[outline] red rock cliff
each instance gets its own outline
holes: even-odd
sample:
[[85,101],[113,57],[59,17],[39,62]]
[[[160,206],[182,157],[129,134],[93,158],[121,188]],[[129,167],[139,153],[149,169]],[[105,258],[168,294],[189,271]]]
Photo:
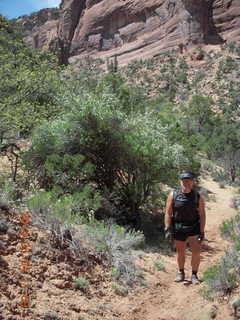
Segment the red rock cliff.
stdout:
[[[219,44],[227,40],[240,40],[240,0],[234,0],[63,0],[60,6],[59,17],[57,25],[52,26],[56,44],[62,53],[62,63],[67,63],[69,57],[80,55],[85,53],[99,55],[109,54],[126,55],[127,59],[131,59],[141,53],[142,57],[150,57],[158,54],[162,51],[178,46],[189,47],[211,43]],[[39,29],[35,28],[34,37],[41,38],[41,34],[49,20]],[[38,43],[38,47],[43,48],[49,44],[49,38]]]

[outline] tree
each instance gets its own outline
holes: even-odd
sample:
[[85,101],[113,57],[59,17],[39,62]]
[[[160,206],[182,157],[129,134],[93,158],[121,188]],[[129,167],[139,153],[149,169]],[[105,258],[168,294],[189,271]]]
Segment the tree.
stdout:
[[[47,122],[37,130],[33,136],[32,147],[25,154],[25,161],[26,167],[39,182],[41,187],[50,189],[60,183],[65,193],[79,190],[83,185],[90,184],[115,208],[112,213],[121,212],[121,214],[129,217],[139,213],[142,206],[146,205],[157,186],[161,195],[160,183],[175,184],[179,170],[190,163],[189,158],[184,153],[184,148],[180,145],[169,140],[168,135],[168,129],[161,124],[161,117],[154,112],[137,112],[127,115],[121,107],[121,102],[116,95],[110,94],[103,91],[101,95],[86,93],[76,99],[73,106],[74,98],[69,103],[65,100],[66,106],[70,111],[51,123]],[[84,169],[86,165],[92,169],[86,173]],[[69,163],[63,166],[64,159],[68,159]],[[72,174],[73,167],[77,168]]]
[[225,171],[229,177],[230,182],[235,182],[238,172],[240,161],[240,128],[239,123],[225,118],[223,117],[212,139],[212,145],[214,145],[214,153],[215,159],[220,160],[224,167]]
[[15,22],[9,21],[1,15],[0,18],[0,84],[1,88],[0,99],[0,113],[1,119],[4,124],[7,131],[14,131],[18,134],[28,134],[35,125],[39,123],[42,119],[47,119],[56,115],[59,111],[59,106],[56,99],[56,93],[62,85],[59,76],[56,60],[53,55],[45,52],[41,52],[28,48],[23,41],[23,35],[20,28]]
[[202,132],[204,128],[207,124],[211,124],[211,121],[214,115],[214,113],[211,107],[213,106],[214,102],[212,98],[203,96],[195,95],[191,97],[191,98],[188,105],[184,108],[184,114],[195,122],[197,127],[197,131],[200,133]]

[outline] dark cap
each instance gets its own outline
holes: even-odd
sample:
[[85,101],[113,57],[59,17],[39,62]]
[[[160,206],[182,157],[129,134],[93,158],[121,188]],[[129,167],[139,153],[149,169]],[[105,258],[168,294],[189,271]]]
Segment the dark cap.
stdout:
[[183,179],[194,179],[194,175],[192,173],[186,172],[187,173],[182,173],[180,176],[181,181]]

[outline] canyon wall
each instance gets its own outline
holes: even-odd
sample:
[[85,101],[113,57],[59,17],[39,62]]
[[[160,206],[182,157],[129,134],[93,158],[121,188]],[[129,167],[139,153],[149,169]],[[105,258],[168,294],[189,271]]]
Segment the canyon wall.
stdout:
[[181,46],[186,49],[196,46],[203,46],[207,44],[220,44],[226,41],[240,41],[240,0],[234,0],[62,0],[59,10],[54,16],[48,13],[47,19],[34,19],[39,22],[31,29],[27,29],[26,41],[32,46],[45,49],[49,47],[57,48],[62,56],[61,63],[67,63],[69,58],[85,54],[99,56],[128,55],[129,59],[140,54],[147,58],[158,54],[165,50]]

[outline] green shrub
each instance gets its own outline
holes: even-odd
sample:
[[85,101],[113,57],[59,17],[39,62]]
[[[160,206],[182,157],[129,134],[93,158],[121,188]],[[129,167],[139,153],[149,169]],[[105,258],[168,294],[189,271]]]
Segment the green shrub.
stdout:
[[62,188],[55,188],[51,191],[40,191],[35,193],[31,198],[25,201],[27,205],[34,213],[38,214],[42,214],[47,220],[51,220],[51,217],[57,218],[61,221],[65,222],[67,221],[71,223],[74,222],[78,223],[84,220],[84,217],[87,221],[92,213],[99,208],[101,199],[98,192],[96,192],[91,186],[87,185],[80,191],[69,195],[64,194]]
[[207,285],[207,291],[209,298],[220,297],[225,296],[223,295],[229,294],[236,288],[240,285],[240,277],[239,273],[240,263],[239,254],[234,248],[227,251],[224,257],[220,260],[219,264],[210,268],[204,272],[204,279]]
[[229,180],[227,175],[225,171],[222,169],[216,169],[212,171],[212,174],[213,180],[221,184],[224,184],[225,181],[225,183]]
[[[156,190],[160,183],[166,183],[171,184],[175,183],[179,169],[190,164],[190,157],[184,153],[184,147],[179,144],[174,135],[169,135],[171,129],[163,124],[162,116],[155,112],[141,112],[127,115],[121,108],[121,103],[115,95],[104,92],[96,94],[86,94],[81,97],[77,96],[75,100],[71,101],[71,111],[52,123],[46,123],[35,131],[31,147],[24,155],[25,166],[39,183],[39,186],[45,189],[51,189],[55,186],[61,187],[65,193],[81,192],[86,184],[94,186],[95,190],[100,192],[103,198],[107,193],[114,199],[118,199],[116,203],[107,198],[107,200],[124,215],[124,211],[129,218],[139,212],[140,208],[150,202],[154,193],[157,200]],[[161,198],[161,188],[158,193]]]
[[219,66],[218,73],[221,74],[229,73],[234,70],[237,66],[236,61],[230,56],[228,56],[223,59],[222,60],[219,64]]
[[113,278],[117,279],[116,280],[120,279],[121,275],[119,270],[115,268],[112,268],[111,274]]
[[61,318],[56,312],[52,311],[49,311],[44,314],[44,318],[42,319],[47,320],[61,320]]
[[205,271],[203,275],[204,279],[204,281],[206,281],[208,283],[217,277],[217,276],[219,272],[219,266],[215,265],[216,266],[213,266],[209,268]]
[[[149,244],[158,244],[164,242],[164,214],[155,214],[153,215],[149,213],[150,212],[146,210],[145,212],[141,212],[140,217],[140,224],[141,224],[140,228],[144,234],[146,243]],[[164,206],[160,206],[160,208],[162,207]]]
[[116,294],[120,296],[125,297],[128,295],[129,291],[127,287],[122,285],[120,285],[117,283],[113,283],[113,285],[112,286]]
[[89,287],[90,284],[88,280],[83,277],[79,277],[75,280],[74,285],[75,289],[78,290],[86,291]]
[[154,264],[155,268],[159,271],[165,271],[166,270],[164,264],[160,261],[155,261]]
[[239,287],[240,283],[240,276],[239,272],[240,266],[240,217],[239,215],[226,221],[221,225],[220,230],[222,235],[232,241],[232,247],[226,251],[225,256],[220,260],[219,264],[212,267],[205,271],[204,275],[204,279],[206,282],[208,287],[205,291],[206,295],[213,298],[216,296],[223,296],[232,292],[235,288]]
[[[1,129],[4,129],[4,136],[9,137],[9,133],[15,132],[24,136],[28,136],[33,127],[39,124],[44,119],[49,119],[56,116],[62,109],[60,105],[56,102],[57,92],[61,91],[63,82],[60,79],[55,56],[47,52],[42,52],[29,48],[23,40],[24,34],[20,30],[19,24],[14,21],[8,20],[1,15],[0,18],[0,40],[1,44],[0,53],[1,66],[0,71],[0,85],[1,89],[0,98],[0,116],[3,124]],[[14,135],[11,143],[14,145],[16,140]]]
[[234,41],[229,41],[227,44],[226,48],[227,48],[230,53],[234,53],[237,46],[237,43]]
[[10,179],[8,179],[8,181],[3,182],[3,183],[0,189],[0,203],[3,205],[11,205],[16,199],[17,201],[17,193],[16,184],[10,181]]
[[226,238],[231,239],[232,237],[233,232],[234,228],[234,219],[230,219],[228,220],[223,222],[221,226],[220,227],[221,235]]
[[220,225],[220,229],[222,236],[223,236],[233,241],[233,242],[239,238],[240,236],[240,216],[238,213],[236,216],[223,222],[221,226]]
[[136,256],[132,253],[132,249],[140,245],[144,240],[142,232],[130,231],[132,232],[127,232],[123,227],[109,223],[108,224],[96,221],[92,221],[92,224],[86,224],[85,227],[86,234],[94,248],[103,256],[107,258],[106,259],[112,267],[112,276],[116,278],[118,282],[129,286],[133,286],[138,280],[139,273],[134,263]]

